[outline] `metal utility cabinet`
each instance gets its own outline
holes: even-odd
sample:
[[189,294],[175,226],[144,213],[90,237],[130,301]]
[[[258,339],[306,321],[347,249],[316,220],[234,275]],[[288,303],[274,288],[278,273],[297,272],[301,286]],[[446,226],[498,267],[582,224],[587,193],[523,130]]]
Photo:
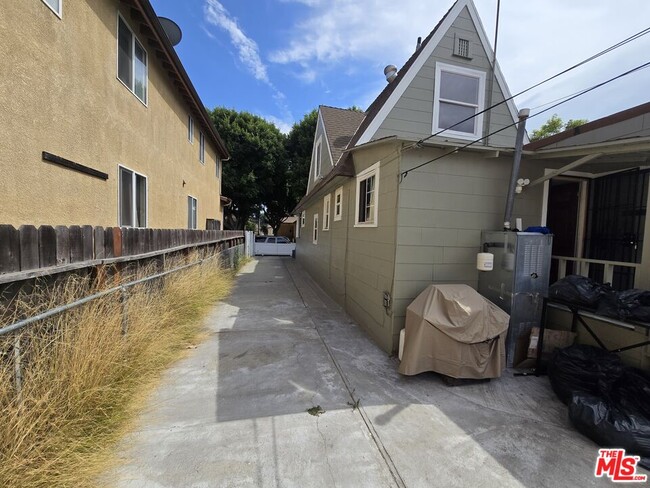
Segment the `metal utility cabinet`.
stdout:
[[494,265],[492,271],[480,271],[478,289],[481,294],[511,315],[506,342],[506,356],[507,366],[511,367],[525,359],[531,328],[540,326],[543,304],[543,298],[548,292],[552,244],[552,236],[538,233],[501,231],[482,231],[482,251],[494,254]]

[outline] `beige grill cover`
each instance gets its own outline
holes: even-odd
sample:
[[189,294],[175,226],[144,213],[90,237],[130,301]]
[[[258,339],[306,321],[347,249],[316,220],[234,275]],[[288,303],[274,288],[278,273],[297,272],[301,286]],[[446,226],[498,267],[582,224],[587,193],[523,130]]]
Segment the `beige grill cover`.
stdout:
[[505,339],[509,321],[509,315],[467,285],[430,285],[407,307],[403,357],[398,372],[407,375],[413,375],[428,371],[433,371],[457,378],[471,378],[475,379],[499,377],[505,367]]

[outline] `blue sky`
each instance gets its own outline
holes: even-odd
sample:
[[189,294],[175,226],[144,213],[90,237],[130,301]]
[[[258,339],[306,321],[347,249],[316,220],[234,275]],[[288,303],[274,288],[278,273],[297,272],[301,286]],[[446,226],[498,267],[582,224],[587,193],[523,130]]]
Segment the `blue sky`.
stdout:
[[[402,65],[414,50],[417,37],[427,35],[452,4],[451,0],[277,0],[150,0],[158,15],[172,18],[183,30],[183,39],[176,49],[204,104],[209,108],[221,106],[252,112],[273,122],[285,132],[306,113],[321,104],[343,107],[355,105],[365,109],[386,84],[382,69],[389,64]],[[650,26],[650,3],[646,0],[501,0],[501,7],[497,58],[511,91],[515,93],[645,28]],[[530,107],[533,113],[543,108],[544,104],[602,81],[650,60],[650,34],[516,100],[517,107]],[[529,121],[528,130],[538,127],[555,111],[563,118],[596,118],[649,101],[650,69],[645,69]],[[493,40],[497,0],[474,0],[489,38]]]

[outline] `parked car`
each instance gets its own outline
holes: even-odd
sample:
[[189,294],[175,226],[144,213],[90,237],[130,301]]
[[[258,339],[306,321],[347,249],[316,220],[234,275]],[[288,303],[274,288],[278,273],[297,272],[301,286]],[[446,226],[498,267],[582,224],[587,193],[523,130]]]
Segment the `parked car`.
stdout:
[[288,256],[292,256],[295,251],[295,243],[292,243],[287,237],[281,236],[276,237],[274,236],[255,236],[254,253],[256,255],[265,255]]

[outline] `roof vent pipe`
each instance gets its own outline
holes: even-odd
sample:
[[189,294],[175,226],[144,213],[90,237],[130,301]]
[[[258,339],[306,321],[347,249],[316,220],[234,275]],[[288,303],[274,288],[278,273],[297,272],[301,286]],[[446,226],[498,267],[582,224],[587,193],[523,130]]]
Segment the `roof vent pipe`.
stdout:
[[506,207],[504,215],[504,230],[511,230],[511,220],[514,203],[515,194],[521,159],[525,130],[526,120],[529,116],[530,110],[526,108],[520,110],[518,114],[519,120],[515,143],[515,149],[509,187],[507,195]]
[[397,77],[397,70],[396,66],[392,65],[389,65],[385,67],[384,72],[386,79],[387,82],[390,83]]
[[422,39],[423,38],[419,37],[417,39],[416,49],[416,53],[420,48],[422,43]]

